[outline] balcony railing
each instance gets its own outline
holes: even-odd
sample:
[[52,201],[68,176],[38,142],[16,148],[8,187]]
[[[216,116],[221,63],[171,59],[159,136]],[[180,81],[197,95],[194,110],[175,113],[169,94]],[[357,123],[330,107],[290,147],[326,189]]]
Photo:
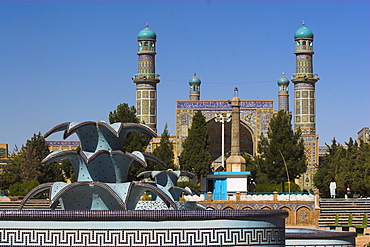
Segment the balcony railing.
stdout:
[[292,79],[303,78],[307,78],[312,79],[310,78],[316,79],[320,78],[318,76],[318,74],[310,73],[295,73],[293,74],[292,75]]
[[149,80],[153,79],[158,80],[160,80],[160,76],[159,74],[149,73],[138,73],[140,74],[135,74],[133,78],[134,79]]

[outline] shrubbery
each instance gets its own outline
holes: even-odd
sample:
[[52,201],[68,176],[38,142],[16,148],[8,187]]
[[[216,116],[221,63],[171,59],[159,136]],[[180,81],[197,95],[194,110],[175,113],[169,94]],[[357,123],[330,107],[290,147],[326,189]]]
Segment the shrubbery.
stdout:
[[18,182],[9,186],[9,196],[24,196],[35,187],[39,185],[39,182],[35,180],[31,180],[24,183],[20,183]]
[[[274,191],[278,192],[282,192],[282,185],[280,184],[256,184],[256,192],[274,192]],[[294,183],[290,183],[290,192],[302,192],[301,189],[298,185]],[[289,192],[289,184],[284,182],[285,192]]]

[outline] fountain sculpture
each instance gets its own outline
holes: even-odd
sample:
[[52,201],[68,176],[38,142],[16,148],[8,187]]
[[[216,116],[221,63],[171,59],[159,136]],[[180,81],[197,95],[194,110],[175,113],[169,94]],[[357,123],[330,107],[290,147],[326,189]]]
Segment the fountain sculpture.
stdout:
[[[43,160],[46,165],[54,161],[70,159],[76,174],[77,182],[71,183],[56,182],[43,184],[36,187],[23,199],[18,210],[0,210],[0,246],[159,246],[285,246],[285,219],[288,213],[283,210],[206,210],[193,202],[180,201],[181,193],[195,194],[191,189],[177,186],[176,182],[179,176],[192,176],[192,173],[168,170],[142,172],[139,177],[151,177],[155,179],[155,183],[127,181],[128,168],[132,165],[146,166],[146,160],[151,160],[166,166],[161,160],[150,154],[135,151],[131,153],[121,151],[128,132],[137,132],[152,138],[156,134],[144,124],[120,123],[108,124],[102,121],[79,123],[71,122],[61,124],[46,132],[45,137],[59,131],[64,131],[64,139],[76,133],[81,143],[81,151],[55,151]],[[31,197],[45,190],[49,190],[51,210],[23,210],[24,206]],[[140,201],[141,196],[149,191],[153,200],[148,202]],[[59,204],[62,210],[55,210]]]

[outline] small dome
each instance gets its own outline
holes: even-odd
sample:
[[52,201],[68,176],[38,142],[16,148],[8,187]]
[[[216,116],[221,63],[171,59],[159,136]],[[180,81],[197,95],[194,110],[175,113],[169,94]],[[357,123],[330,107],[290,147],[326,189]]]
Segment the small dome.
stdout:
[[189,84],[201,84],[201,81],[196,75],[195,73],[194,75],[191,79],[190,77]]
[[314,36],[312,31],[306,27],[304,26],[300,28],[295,32],[294,37],[295,39],[306,38],[312,38],[312,40]]
[[278,80],[278,82],[277,80],[278,85],[288,85],[289,84],[289,80],[284,76],[284,72],[283,74]]
[[155,32],[148,28],[148,25],[146,25],[146,28],[140,31],[138,34],[137,38],[140,39],[156,39],[156,35]]

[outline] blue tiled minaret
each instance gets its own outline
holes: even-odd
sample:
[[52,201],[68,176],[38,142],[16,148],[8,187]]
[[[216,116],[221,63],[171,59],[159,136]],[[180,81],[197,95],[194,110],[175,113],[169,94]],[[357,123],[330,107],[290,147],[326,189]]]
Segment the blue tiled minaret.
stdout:
[[312,57],[314,53],[313,48],[314,35],[312,31],[306,27],[303,23],[301,28],[296,31],[294,37],[296,45],[296,51],[294,52],[296,55],[296,72],[292,76],[292,81],[294,84],[294,125],[295,129],[301,128],[302,134],[302,138],[304,142],[306,156],[308,165],[306,173],[302,174],[299,182],[302,188],[308,190],[313,188],[313,179],[319,159],[318,135],[316,135],[316,115],[315,84],[319,79],[318,75],[313,73],[313,61]]
[[313,64],[312,57],[314,53],[313,48],[313,44],[314,36],[311,30],[305,27],[303,22],[303,26],[297,30],[294,36],[296,44],[296,73],[292,77],[292,82],[294,83],[295,101],[295,109],[294,114],[295,118],[295,129],[300,127],[303,135],[316,135],[316,130],[315,87],[315,83],[319,80],[318,75],[313,73]]
[[155,131],[157,126],[157,98],[156,87],[160,80],[160,76],[155,73],[155,66],[156,44],[156,34],[152,30],[148,28],[148,23],[145,29],[141,30],[137,36],[138,42],[138,73],[134,75],[133,82],[136,83],[136,103],[137,117],[144,123]]
[[194,75],[189,81],[190,89],[189,100],[200,100],[200,87],[201,81],[196,75],[196,73],[194,73]]
[[280,78],[279,78],[277,82],[278,86],[278,110],[284,110],[287,112],[289,112],[289,95],[288,90],[289,80],[284,76],[284,72]]

